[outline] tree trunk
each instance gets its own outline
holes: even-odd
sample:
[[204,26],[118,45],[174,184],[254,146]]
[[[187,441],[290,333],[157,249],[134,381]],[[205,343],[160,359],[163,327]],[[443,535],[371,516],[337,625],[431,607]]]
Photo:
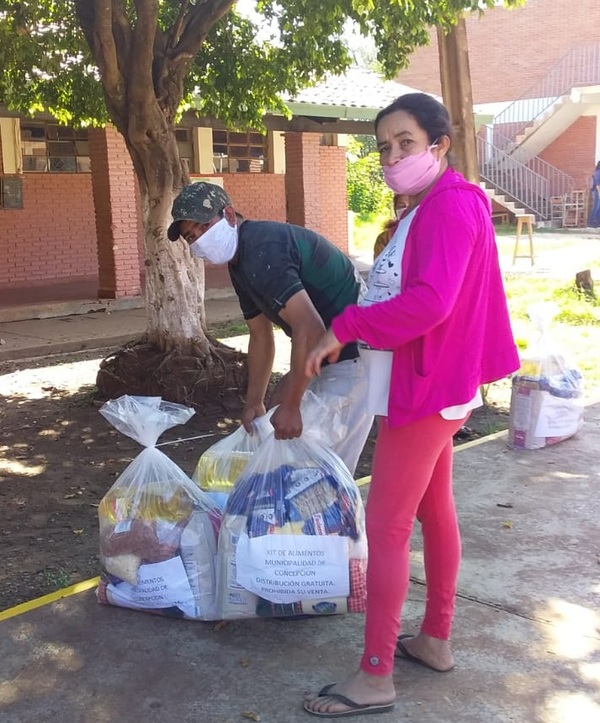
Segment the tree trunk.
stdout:
[[206,327],[204,303],[205,281],[204,265],[202,261],[193,257],[184,243],[169,241],[166,235],[166,228],[171,219],[170,212],[174,191],[168,192],[158,199],[153,199],[141,190],[144,220],[145,278],[145,296],[148,322],[147,341],[162,351],[168,352],[174,349],[187,353],[208,354],[209,346],[205,331]]
[[120,350],[102,362],[97,379],[98,392],[102,398],[113,398],[122,394],[159,395],[168,400],[198,406],[233,395],[238,397],[245,388],[247,375],[244,355],[208,337],[204,304],[205,279],[203,262],[192,257],[184,243],[168,241],[166,229],[171,220],[171,209],[173,197],[187,180],[181,166],[173,129],[167,126],[164,116],[160,114],[151,130],[142,133],[130,132],[126,142],[140,182],[145,240],[145,295],[148,324],[144,339]]
[[468,45],[465,20],[462,16],[446,35],[439,25],[437,29],[440,71],[443,100],[449,112],[454,132],[454,148],[456,159],[455,167],[466,179],[479,184],[479,172],[477,155],[475,126],[473,113],[472,90],[468,54]]

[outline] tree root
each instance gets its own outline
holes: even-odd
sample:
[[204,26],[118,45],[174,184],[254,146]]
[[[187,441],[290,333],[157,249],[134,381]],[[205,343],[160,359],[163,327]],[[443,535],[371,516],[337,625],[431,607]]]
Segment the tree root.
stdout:
[[122,348],[102,361],[96,380],[98,397],[103,400],[114,398],[124,395],[159,396],[166,400],[183,404],[199,409],[208,404],[218,403],[227,408],[233,404],[238,407],[247,385],[247,374],[246,355],[211,339],[209,354],[195,353],[191,354],[173,350],[166,352],[158,350],[155,346],[142,342],[135,343]]

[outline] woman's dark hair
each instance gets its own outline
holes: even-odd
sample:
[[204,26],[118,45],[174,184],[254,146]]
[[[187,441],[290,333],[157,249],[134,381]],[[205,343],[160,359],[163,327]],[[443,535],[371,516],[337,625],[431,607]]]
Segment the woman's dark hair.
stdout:
[[408,93],[399,97],[388,106],[379,111],[375,119],[374,128],[376,133],[379,124],[384,117],[397,111],[403,111],[412,116],[417,123],[427,134],[429,142],[433,144],[443,135],[448,136],[452,144],[453,135],[451,121],[446,107],[441,103],[425,93]]

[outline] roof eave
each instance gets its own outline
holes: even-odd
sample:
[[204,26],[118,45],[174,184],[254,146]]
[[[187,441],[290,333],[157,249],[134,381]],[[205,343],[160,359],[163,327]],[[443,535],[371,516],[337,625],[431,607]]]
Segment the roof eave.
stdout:
[[345,120],[374,120],[381,108],[373,108],[349,106],[329,105],[325,105],[302,102],[286,102],[287,106],[294,116],[324,117]]

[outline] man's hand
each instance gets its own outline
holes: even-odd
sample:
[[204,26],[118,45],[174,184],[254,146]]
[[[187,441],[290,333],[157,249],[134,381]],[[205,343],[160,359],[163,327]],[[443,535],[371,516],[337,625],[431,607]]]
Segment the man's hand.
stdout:
[[303,428],[301,414],[299,408],[294,406],[279,405],[275,410],[270,420],[275,430],[274,435],[276,439],[280,440],[298,438],[302,433]]
[[246,404],[241,416],[241,420],[244,427],[249,434],[252,435],[254,431],[253,422],[256,418],[266,414],[266,409],[263,402],[260,403]]

